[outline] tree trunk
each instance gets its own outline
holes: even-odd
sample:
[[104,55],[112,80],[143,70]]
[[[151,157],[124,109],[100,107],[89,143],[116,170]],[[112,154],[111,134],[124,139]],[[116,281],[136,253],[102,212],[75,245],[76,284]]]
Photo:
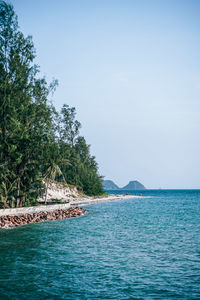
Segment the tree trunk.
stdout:
[[19,178],[17,185],[17,205],[15,206],[19,207],[20,201],[20,180]]
[[49,185],[49,180],[48,178],[46,189],[45,200],[45,204],[47,204],[47,196]]

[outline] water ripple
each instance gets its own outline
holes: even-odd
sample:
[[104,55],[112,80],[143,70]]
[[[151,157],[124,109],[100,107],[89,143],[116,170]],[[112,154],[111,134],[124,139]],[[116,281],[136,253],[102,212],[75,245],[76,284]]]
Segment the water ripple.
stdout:
[[154,197],[94,204],[86,207],[90,213],[80,218],[34,224],[7,230],[0,230],[0,249],[1,253],[0,260],[0,299],[151,299],[200,299],[199,289],[200,285],[200,223],[200,192],[185,191],[181,192],[172,191],[167,193],[161,192],[154,192]]

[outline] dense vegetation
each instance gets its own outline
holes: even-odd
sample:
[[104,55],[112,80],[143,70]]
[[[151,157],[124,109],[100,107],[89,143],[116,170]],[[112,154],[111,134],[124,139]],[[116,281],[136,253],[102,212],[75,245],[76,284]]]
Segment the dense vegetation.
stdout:
[[98,174],[98,167],[94,156],[90,155],[89,147],[83,137],[79,135],[81,125],[76,119],[76,109],[65,104],[59,114],[48,100],[50,94],[56,89],[57,81],[53,81],[49,86],[45,79],[39,77],[39,67],[33,63],[35,56],[35,51],[31,36],[26,37],[19,31],[18,22],[12,6],[1,0],[0,5],[0,203],[1,207],[15,207],[32,204],[36,202],[37,197],[45,194],[45,187],[42,181],[52,179],[60,181],[65,181],[69,184],[75,185],[84,191],[87,195],[96,195],[102,193],[102,189],[101,178]]

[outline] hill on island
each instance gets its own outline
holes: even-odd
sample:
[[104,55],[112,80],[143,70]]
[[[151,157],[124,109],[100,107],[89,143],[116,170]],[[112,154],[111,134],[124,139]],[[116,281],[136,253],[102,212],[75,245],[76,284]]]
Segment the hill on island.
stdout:
[[135,181],[131,181],[125,186],[121,188],[116,185],[112,180],[104,180],[103,182],[103,186],[104,190],[142,190],[146,189],[145,186],[138,181],[137,180]]
[[146,189],[144,186],[144,185],[137,181],[130,181],[127,185],[122,188],[122,190],[142,190]]
[[103,184],[103,188],[106,190],[117,190],[120,188],[111,180],[104,180],[102,184]]

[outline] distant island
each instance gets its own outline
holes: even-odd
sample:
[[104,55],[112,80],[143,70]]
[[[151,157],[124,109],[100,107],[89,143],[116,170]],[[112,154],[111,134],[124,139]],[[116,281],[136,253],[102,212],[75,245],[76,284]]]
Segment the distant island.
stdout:
[[104,180],[102,184],[103,184],[104,191],[105,190],[144,190],[146,189],[145,186],[138,181],[137,180],[133,181],[129,181],[129,183],[125,186],[121,188],[116,185],[112,180]]
[[103,184],[102,182],[103,188],[105,190],[116,190],[121,189],[111,180],[103,180]]

